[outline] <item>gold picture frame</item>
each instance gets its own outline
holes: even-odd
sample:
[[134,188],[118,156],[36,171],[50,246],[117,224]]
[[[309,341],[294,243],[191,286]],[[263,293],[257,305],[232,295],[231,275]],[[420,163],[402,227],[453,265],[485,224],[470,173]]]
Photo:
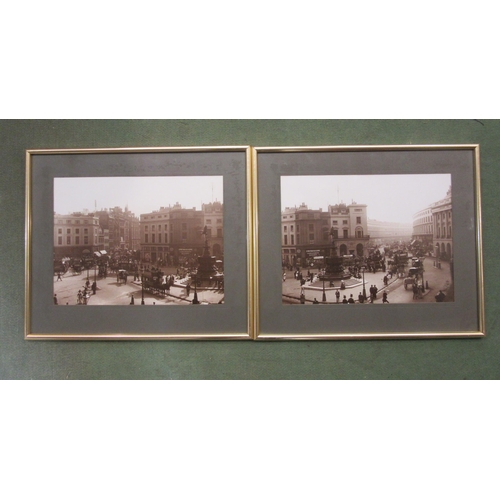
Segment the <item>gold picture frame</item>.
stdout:
[[[479,144],[459,144],[455,145],[405,145],[294,147],[257,147],[253,149],[253,180],[254,250],[254,338],[258,340],[334,340],[445,338],[484,337],[485,330],[483,263],[481,241],[481,212]],[[377,187],[376,180],[382,182],[399,175],[404,176],[401,186],[411,199],[412,185],[404,185],[405,178],[419,184],[434,180],[445,181],[448,174],[451,181],[449,211],[439,215],[438,204],[429,208],[422,195],[422,209],[426,210],[427,222],[433,236],[438,224],[432,217],[446,216],[450,219],[453,205],[453,221],[447,230],[455,243],[448,267],[451,278],[453,302],[436,303],[444,292],[436,290],[424,278],[424,266],[420,261],[421,273],[414,267],[414,298],[409,299],[399,292],[400,300],[409,302],[377,305],[377,300],[370,300],[374,305],[366,303],[361,288],[365,290],[366,236],[359,227],[360,255],[356,254],[356,241],[349,229],[339,236],[335,219],[342,213],[347,225],[349,209],[362,211],[361,205],[338,202],[329,206],[331,213],[314,206],[300,205],[303,197],[315,203],[327,182],[343,182],[349,176]],[[353,257],[362,263],[363,276],[354,265],[360,297],[358,303],[350,296],[354,306],[336,305],[333,291],[346,285],[341,275]],[[434,266],[442,273],[440,250],[449,247],[439,247],[428,253],[426,266]],[[289,281],[300,275],[295,266],[296,262],[306,266],[310,281],[302,277],[288,288],[287,273]],[[353,247],[348,256],[348,245],[343,245],[345,254],[337,253],[335,239],[342,244],[342,238]],[[324,267],[313,273],[307,266],[314,266],[317,258]],[[290,200],[297,205],[289,207],[280,206],[280,198]],[[309,220],[309,235],[298,225]],[[324,232],[314,224],[313,216],[322,221]],[[408,276],[397,273],[401,286]],[[325,293],[325,281],[331,287],[330,296]],[[404,256],[404,250],[394,250],[399,258]],[[306,294],[315,297],[306,302]],[[337,198],[337,192],[331,193],[331,198]],[[375,299],[381,300],[375,288]],[[296,238],[290,233],[295,228]],[[319,304],[315,309],[308,304]],[[296,293],[285,294],[290,289]]]
[[[157,340],[164,339],[195,340],[206,339],[234,340],[251,339],[253,335],[253,230],[251,164],[251,150],[249,146],[226,146],[222,147],[175,147],[64,149],[35,149],[26,151],[25,282],[25,340]],[[113,214],[115,229],[102,229],[92,188],[87,191],[89,212],[78,212],[68,223],[97,224],[90,227],[90,239],[77,229],[68,226],[68,243],[61,252],[79,252],[85,240],[88,260],[56,255],[56,246],[60,243],[56,231],[56,200],[62,199],[69,206],[93,178],[100,187],[110,180],[112,187],[105,192],[99,202],[108,206],[120,191],[128,191],[128,199],[136,197],[135,188],[129,184],[145,178],[147,188],[137,198],[145,200],[156,191],[155,181],[160,179],[166,183],[165,196],[156,194],[157,212],[161,205],[176,204],[176,198],[188,199],[192,206],[201,202],[202,209],[188,209],[180,205],[175,216],[173,210],[163,210],[172,217],[196,217],[196,227],[186,218],[186,234],[182,233],[175,242],[165,225],[164,243],[158,261],[158,267],[153,267],[153,252],[143,265],[133,259],[137,250],[128,245],[137,244],[137,235],[148,229],[126,205],[127,217]],[[184,283],[184,298],[167,293],[164,287],[171,285],[162,271],[161,264],[177,265],[178,276],[172,272],[172,282],[182,288],[182,266],[196,265],[205,256],[207,266],[212,266],[216,256],[210,254],[209,237],[212,231],[206,215],[222,206],[216,237],[222,241],[217,250],[220,254],[203,291],[197,290],[204,282],[199,266],[193,286],[193,272],[184,274],[190,281]],[[112,285],[107,275],[110,265],[109,247],[116,254],[120,264],[133,266],[123,276],[116,270],[116,289],[122,285],[139,287],[142,304],[136,291],[120,287],[120,294],[110,291],[102,292],[101,307],[93,306],[88,265],[93,264],[93,293],[99,297],[97,272],[103,272],[104,283]],[[55,286],[55,264],[60,261],[64,267],[56,276],[63,282],[65,269],[72,263],[76,278],[67,276],[64,301],[58,302]],[[222,201],[214,201],[214,182],[223,194]],[[160,305],[160,301],[170,301],[171,307],[135,307],[149,304]],[[87,269],[87,281],[77,276],[82,267]],[[200,251],[200,243],[191,241],[198,234],[206,246]],[[180,187],[173,193],[168,186],[182,181]],[[126,282],[135,272],[140,273],[133,283]],[[156,300],[148,300],[148,291],[159,296]],[[176,221],[172,220],[170,231],[177,231]],[[122,222],[131,235],[123,236]],[[188,306],[197,304],[209,306],[194,308]],[[85,291],[80,299],[80,289],[83,285]],[[205,199],[199,200],[200,188]],[[152,234],[150,243],[157,242]],[[189,304],[184,307],[174,307],[179,304]],[[181,248],[190,245],[197,248]],[[75,300],[76,287],[79,293]]]

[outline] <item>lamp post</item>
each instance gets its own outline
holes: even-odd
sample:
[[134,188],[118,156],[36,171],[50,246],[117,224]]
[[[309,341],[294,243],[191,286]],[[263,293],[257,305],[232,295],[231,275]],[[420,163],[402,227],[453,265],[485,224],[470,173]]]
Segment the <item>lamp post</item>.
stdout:
[[365,301],[367,298],[365,284],[365,266],[362,266],[361,271],[362,269],[363,275],[363,297]]
[[145,305],[144,296],[144,291],[143,272],[141,269],[141,305]]
[[323,275],[323,289],[322,302],[326,302],[326,298],[325,285],[325,275]]
[[198,301],[197,290],[197,279],[195,275],[194,283],[195,287],[194,292],[194,296],[192,302],[193,305],[197,305],[200,304],[199,299]]

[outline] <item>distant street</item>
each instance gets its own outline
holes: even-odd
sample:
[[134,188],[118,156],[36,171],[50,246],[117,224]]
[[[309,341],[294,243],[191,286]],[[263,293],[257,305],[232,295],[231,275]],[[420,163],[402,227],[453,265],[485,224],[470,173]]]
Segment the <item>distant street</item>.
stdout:
[[[387,298],[390,303],[412,303],[435,302],[435,296],[441,289],[447,296],[446,300],[450,300],[451,290],[451,274],[448,262],[441,262],[441,268],[434,267],[432,257],[427,257],[424,262],[424,282],[428,283],[429,289],[423,294],[422,298],[414,299],[412,289],[410,285],[406,291],[403,278],[391,278],[386,288],[383,281],[384,277],[387,273],[380,271],[375,273],[365,272],[365,287],[368,300],[364,304],[369,303],[369,287],[375,284],[378,289],[377,298],[374,304],[382,304],[382,295],[384,291],[388,294]],[[286,271],[286,279],[283,283],[283,304],[300,304],[301,285],[299,281],[295,279],[293,271]],[[330,289],[327,282],[325,288],[326,302],[332,304],[336,303],[335,291],[340,290],[340,303],[345,295],[347,299],[352,295],[357,304],[359,295],[363,290],[363,279],[360,280],[350,280],[354,286],[347,286],[345,290],[341,290],[337,287]],[[323,282],[317,279],[313,284],[308,286],[308,281],[304,287],[304,293],[306,304],[312,304],[315,298],[321,305],[323,296]],[[307,276],[307,269],[302,269],[303,275]]]
[[[94,296],[91,290],[87,305],[130,305],[133,296],[134,305],[141,305],[142,295],[142,287],[140,281],[133,282],[133,276],[128,277],[127,283],[118,283],[115,274],[108,274],[107,278],[96,278],[97,290]],[[62,276],[62,281],[57,281],[57,276],[54,276],[54,293],[57,294],[58,305],[77,305],[78,290],[83,290],[87,279],[87,274],[84,270],[81,274],[73,275],[70,271]],[[194,286],[190,287],[189,294],[185,283],[181,280],[175,283],[170,289],[167,296],[160,295],[144,292],[144,299],[145,305],[190,305],[194,295]],[[216,304],[224,300],[224,291],[214,288],[208,289],[197,289],[197,295],[201,304]],[[94,272],[89,272],[89,283],[92,285],[94,278]]]

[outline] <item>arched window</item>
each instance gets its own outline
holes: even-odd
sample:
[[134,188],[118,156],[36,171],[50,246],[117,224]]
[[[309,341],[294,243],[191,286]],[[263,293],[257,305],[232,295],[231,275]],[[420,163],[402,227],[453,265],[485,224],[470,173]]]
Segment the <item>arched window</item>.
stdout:
[[362,238],[363,236],[363,228],[361,226],[357,226],[355,230],[356,237],[358,238]]

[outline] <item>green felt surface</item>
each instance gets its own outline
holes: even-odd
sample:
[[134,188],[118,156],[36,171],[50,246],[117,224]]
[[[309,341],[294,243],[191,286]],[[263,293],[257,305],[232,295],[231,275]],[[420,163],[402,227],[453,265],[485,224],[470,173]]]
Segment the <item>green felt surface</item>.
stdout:
[[[219,120],[146,120],[60,120],[11,121],[0,121],[0,205],[1,249],[0,284],[0,379],[7,379],[369,379],[497,379],[500,375],[500,330],[498,321],[500,293],[499,239],[500,121],[480,120],[347,120]],[[375,144],[453,144],[480,143],[481,149],[482,197],[487,337],[482,339],[424,340],[243,342],[239,341],[85,342],[25,341],[23,337],[24,307],[24,226],[25,150],[39,148],[65,148],[228,145],[293,146]]]

